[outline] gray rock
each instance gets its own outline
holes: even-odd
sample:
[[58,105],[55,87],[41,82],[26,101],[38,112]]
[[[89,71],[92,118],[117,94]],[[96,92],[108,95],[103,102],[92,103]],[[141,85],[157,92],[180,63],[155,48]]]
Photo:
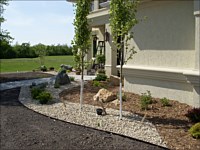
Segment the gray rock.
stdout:
[[55,80],[55,84],[60,85],[65,85],[70,83],[70,81],[69,77],[66,73],[66,70],[61,70],[57,75]]
[[66,65],[62,64],[60,65],[61,69],[73,71],[72,70],[73,67],[69,65]]

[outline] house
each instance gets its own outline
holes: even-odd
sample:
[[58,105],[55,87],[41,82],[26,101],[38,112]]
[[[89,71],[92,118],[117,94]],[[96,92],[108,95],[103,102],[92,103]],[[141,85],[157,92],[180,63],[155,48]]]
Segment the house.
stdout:
[[[143,18],[146,16],[148,18],[141,22],[132,29],[134,32],[134,38],[131,42],[131,46],[134,46],[137,52],[131,60],[129,60],[127,64],[123,66],[124,84],[124,91],[133,92],[139,94],[146,92],[147,90],[151,91],[153,97],[161,98],[165,97],[185,103],[195,107],[200,107],[200,29],[200,0],[175,0],[171,1],[163,0],[142,0],[138,10],[138,18]],[[99,48],[105,54],[106,58],[105,69],[108,76],[113,75],[117,75],[117,66],[118,65],[117,51],[113,51],[114,47],[112,40],[111,29],[109,25],[109,0],[93,0],[91,7],[91,12],[88,16],[88,21],[92,30],[92,39],[91,50],[87,57],[89,61],[95,55]],[[76,0],[67,0],[71,2]]]

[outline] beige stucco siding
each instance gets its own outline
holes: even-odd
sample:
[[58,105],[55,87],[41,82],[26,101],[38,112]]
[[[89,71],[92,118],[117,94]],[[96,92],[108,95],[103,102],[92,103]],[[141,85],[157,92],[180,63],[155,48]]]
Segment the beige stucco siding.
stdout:
[[131,43],[135,48],[138,52],[135,54],[133,59],[129,61],[127,65],[136,65],[155,66],[159,67],[182,68],[194,68],[195,64],[194,60],[195,58],[195,18],[193,13],[194,11],[194,5],[192,1],[170,1],[154,2],[150,1],[152,2],[145,3],[139,8],[138,15],[139,18],[143,18],[146,16],[147,18],[139,23],[134,29],[134,39]]

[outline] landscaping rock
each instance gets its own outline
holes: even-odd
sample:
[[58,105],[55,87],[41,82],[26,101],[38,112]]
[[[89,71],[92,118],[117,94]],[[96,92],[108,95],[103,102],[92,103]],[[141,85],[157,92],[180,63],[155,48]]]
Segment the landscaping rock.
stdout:
[[70,84],[70,80],[68,75],[66,74],[66,70],[61,70],[57,75],[55,80],[55,84],[58,85],[63,85]]
[[66,65],[62,64],[60,65],[61,69],[73,71],[72,70],[73,67],[69,65]]
[[116,106],[119,106],[120,105],[120,101],[117,99],[111,102]]
[[105,89],[100,89],[97,94],[93,97],[94,101],[98,101],[103,103],[107,103],[112,101],[116,99],[116,94],[114,94],[111,92]]

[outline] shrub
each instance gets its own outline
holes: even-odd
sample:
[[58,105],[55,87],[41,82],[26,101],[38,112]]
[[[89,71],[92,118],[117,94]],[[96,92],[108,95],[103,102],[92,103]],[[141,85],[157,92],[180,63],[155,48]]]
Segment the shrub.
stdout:
[[37,97],[38,101],[39,99],[40,104],[45,104],[49,101],[52,100],[52,97],[50,93],[45,91],[41,92]]
[[54,85],[54,88],[59,88],[60,86],[60,84],[56,82]]
[[69,77],[70,81],[75,81],[75,77]]
[[96,78],[93,80],[98,81],[106,81],[107,77],[107,75],[103,74],[97,74]]
[[100,55],[102,54],[96,56],[97,63],[105,63],[105,55]]
[[45,65],[41,65],[43,66],[40,66],[40,70],[44,72],[47,71],[47,67]]
[[200,108],[194,108],[190,110],[189,109],[186,115],[186,118],[187,116],[190,121],[195,123],[200,122]]
[[98,74],[105,74],[105,69],[99,69],[97,70]]
[[37,97],[40,93],[44,91],[44,89],[39,88],[35,87],[31,89],[31,94],[33,99],[37,99]]
[[49,67],[49,68],[50,71],[54,71],[55,68],[53,67]]
[[197,123],[190,128],[189,131],[189,132],[192,136],[193,137],[197,139],[199,139],[200,137],[200,122],[198,123]]
[[67,70],[67,73],[71,73],[71,70]]
[[162,104],[162,106],[170,106],[170,102],[169,99],[168,99],[165,97],[161,99],[160,100]]
[[92,85],[96,87],[100,87],[101,85],[102,84],[98,81],[94,81],[93,80]]
[[141,97],[140,98],[141,105],[141,109],[146,109],[144,110],[148,109],[148,105],[151,104],[152,104],[153,100],[152,102],[152,97],[150,91],[147,91],[147,93],[142,93]]

